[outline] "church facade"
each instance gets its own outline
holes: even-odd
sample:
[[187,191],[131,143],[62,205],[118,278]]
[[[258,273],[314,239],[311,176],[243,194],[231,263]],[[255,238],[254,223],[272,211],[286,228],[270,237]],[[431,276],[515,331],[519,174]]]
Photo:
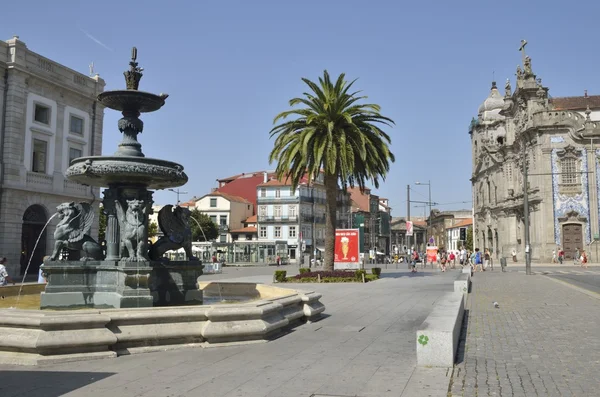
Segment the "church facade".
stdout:
[[494,81],[488,97],[478,109],[478,116],[471,121],[469,132],[472,142],[473,169],[471,178],[474,210],[474,248],[489,249],[495,258],[510,257],[516,251],[518,261],[523,263],[525,252],[524,195],[524,164],[527,168],[529,216],[529,230],[531,257],[533,262],[550,262],[553,251],[563,247],[567,258],[572,258],[577,249],[595,252],[593,243],[599,239],[600,205],[600,96],[553,98],[548,95],[549,90],[533,72],[531,58],[525,55],[525,43],[521,46],[523,65],[517,67],[514,93],[508,79],[501,94]]

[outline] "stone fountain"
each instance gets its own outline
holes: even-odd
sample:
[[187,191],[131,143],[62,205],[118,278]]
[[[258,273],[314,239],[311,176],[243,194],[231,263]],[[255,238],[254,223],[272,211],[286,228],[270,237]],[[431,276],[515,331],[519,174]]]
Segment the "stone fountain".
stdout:
[[[189,222],[189,209],[167,205],[158,213],[158,222],[164,236],[152,245],[148,240],[148,217],[152,210],[152,190],[183,186],[189,180],[180,164],[164,160],[145,157],[137,137],[144,129],[140,114],[157,111],[164,105],[167,94],[158,95],[138,90],[143,70],[137,64],[137,50],[134,46],[129,70],[125,72],[126,89],[102,92],[97,100],[110,109],[121,111],[123,116],[117,124],[124,137],[113,156],[91,156],[74,159],[66,171],[67,178],[85,185],[104,187],[103,208],[107,217],[105,249],[89,235],[94,218],[94,212],[90,203],[64,203],[57,208],[59,220],[54,236],[56,241],[51,258],[45,261],[44,267],[48,283],[41,297],[41,309],[50,309],[92,307],[97,308],[123,308],[194,304],[202,303],[202,292],[198,289],[197,279],[202,273],[203,266],[192,254],[191,247],[192,237]],[[171,262],[161,257],[167,250],[185,248],[189,261]],[[80,251],[80,260],[59,260],[61,251],[65,249]]]

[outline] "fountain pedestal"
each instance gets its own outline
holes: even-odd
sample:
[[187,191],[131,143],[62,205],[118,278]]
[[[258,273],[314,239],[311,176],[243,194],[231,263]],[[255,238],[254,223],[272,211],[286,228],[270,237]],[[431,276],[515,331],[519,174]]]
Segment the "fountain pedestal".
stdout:
[[[44,267],[48,282],[46,290],[41,297],[41,309],[61,309],[87,307],[102,308],[122,308],[196,304],[202,303],[202,292],[198,289],[197,279],[202,273],[203,266],[195,257],[187,261],[175,262],[159,259],[166,247],[160,240],[153,246],[148,240],[148,217],[152,212],[152,190],[183,186],[189,180],[181,165],[168,161],[145,157],[137,138],[143,129],[143,123],[139,118],[141,113],[154,112],[163,106],[168,95],[137,91],[142,74],[137,62],[137,51],[134,47],[129,70],[124,73],[127,89],[102,92],[97,98],[104,106],[122,112],[123,116],[118,122],[118,129],[123,135],[123,139],[114,155],[81,157],[73,160],[64,174],[71,180],[90,186],[104,187],[103,210],[107,216],[105,253],[100,252],[100,245],[88,235],[91,228],[89,205],[67,203],[59,207],[60,220],[55,235],[57,245],[51,259],[46,261]],[[170,245],[185,244],[191,256],[191,240],[185,238],[191,235],[188,220],[182,213],[188,210],[180,210],[159,213],[159,225]],[[80,250],[84,261],[58,261],[59,246]],[[150,261],[149,252],[151,247],[156,255]]]
[[167,262],[149,261],[145,263],[103,260],[105,261],[81,261],[47,262],[44,266],[48,276],[48,284],[41,296],[41,309],[101,308],[128,308],[197,304],[202,304],[202,292],[198,289],[197,280],[202,273],[202,265],[192,264],[188,261]]

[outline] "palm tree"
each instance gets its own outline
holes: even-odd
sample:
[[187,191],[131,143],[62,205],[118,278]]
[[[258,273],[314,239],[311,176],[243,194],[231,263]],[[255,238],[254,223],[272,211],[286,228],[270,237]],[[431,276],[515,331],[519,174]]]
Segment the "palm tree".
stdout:
[[[296,189],[301,179],[306,176],[309,183],[323,173],[326,196],[326,217],[324,269],[333,270],[338,185],[346,190],[348,186],[357,186],[364,192],[366,182],[371,181],[375,187],[379,187],[379,178],[384,180],[391,164],[395,159],[388,146],[391,142],[390,136],[380,129],[379,125],[391,126],[394,121],[380,114],[380,106],[373,104],[359,104],[358,101],[364,100],[366,96],[358,96],[359,92],[348,93],[355,81],[347,82],[341,73],[334,84],[330,78],[328,72],[324,70],[324,74],[317,84],[305,78],[301,78],[311,91],[303,93],[303,97],[289,100],[289,106],[303,105],[303,107],[282,112],[275,117],[274,124],[281,120],[270,132],[271,138],[276,137],[269,159],[270,163],[277,160],[276,174],[278,178],[291,180],[292,189]],[[293,120],[283,121],[292,116]]]

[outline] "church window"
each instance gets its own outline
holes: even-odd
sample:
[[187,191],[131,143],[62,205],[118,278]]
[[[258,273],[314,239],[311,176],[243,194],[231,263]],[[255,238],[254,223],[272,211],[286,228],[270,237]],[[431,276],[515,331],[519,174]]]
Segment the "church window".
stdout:
[[577,170],[577,159],[568,157],[561,160],[561,184],[568,185],[579,185],[579,174]]
[[490,205],[492,201],[491,190],[491,186],[489,181],[487,181],[487,191],[488,203],[490,203]]

